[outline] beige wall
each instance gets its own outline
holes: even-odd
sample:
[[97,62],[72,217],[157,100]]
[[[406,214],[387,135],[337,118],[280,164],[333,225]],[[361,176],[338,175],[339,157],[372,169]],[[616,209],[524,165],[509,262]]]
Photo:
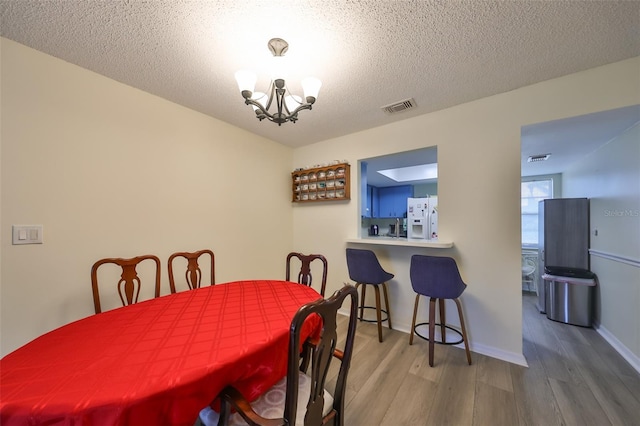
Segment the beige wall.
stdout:
[[[360,225],[357,159],[438,144],[440,237],[455,243],[453,250],[421,250],[417,252],[455,256],[469,286],[463,298],[473,350],[522,363],[520,284],[520,126],[639,103],[640,57],[598,68],[429,114],[294,150],[290,149],[12,42],[2,38],[1,217],[1,350],[3,355],[44,332],[93,312],[89,280],[90,264],[102,257],[155,253],[164,261],[172,251],[210,247],[216,252],[218,282],[254,277],[283,277],[283,258],[289,250],[324,253],[330,260],[328,294],[349,280],[344,259],[345,238],[356,237]],[[289,174],[293,167],[346,158],[352,163],[352,201],[291,206]],[[408,277],[408,259],[415,249],[377,250],[383,264],[397,275],[391,286],[395,328],[408,329],[413,298]],[[11,224],[44,224],[44,245],[14,246],[10,244]],[[253,232],[256,218],[278,235]],[[256,177],[269,191],[255,191]],[[166,270],[163,264],[163,293],[167,293]]]
[[[463,277],[469,286],[462,297],[473,350],[523,364],[522,349],[520,229],[520,126],[637,104],[640,100],[640,57],[621,62],[556,79],[422,116],[296,149],[294,153],[294,166],[322,162],[335,158],[347,158],[355,170],[359,159],[436,145],[438,149],[438,191],[440,240],[454,241],[455,247],[447,250],[373,247],[385,267],[397,277],[390,283],[394,328],[408,330],[412,313],[413,295],[408,274],[410,257],[413,253],[453,256],[458,262]],[[302,250],[312,250],[323,253],[331,260],[328,294],[349,280],[344,253],[347,238],[354,238],[359,227],[359,184],[355,178],[351,184],[352,202],[333,205],[294,206],[294,246]],[[426,305],[423,301],[421,317],[427,319]],[[456,323],[454,310],[449,309],[451,322]]]
[[596,322],[600,332],[640,371],[640,276],[640,125],[636,125],[566,171],[563,176],[563,192],[566,197],[590,197],[590,218],[591,228],[590,247],[598,253],[620,257],[629,263],[617,261],[597,254],[590,256],[591,268],[598,276],[599,284],[596,290]]
[[[218,282],[257,277],[284,278],[284,258],[292,243],[290,189],[291,149],[190,110],[2,38],[1,98],[1,351],[3,355],[43,333],[71,321],[94,313],[89,277],[92,263],[101,258],[156,254],[163,261],[162,282],[163,294],[168,292],[166,260],[172,252],[210,248],[216,253]],[[12,224],[43,224],[44,245],[11,246]],[[277,235],[256,231],[257,222],[274,231]]]

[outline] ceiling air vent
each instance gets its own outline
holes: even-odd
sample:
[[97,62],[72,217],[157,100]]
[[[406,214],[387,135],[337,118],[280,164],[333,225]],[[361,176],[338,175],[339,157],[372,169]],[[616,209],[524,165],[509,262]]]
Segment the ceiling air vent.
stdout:
[[532,162],[536,162],[545,161],[549,158],[551,154],[543,154],[541,155],[537,155],[529,156],[527,160],[527,162],[531,163]]
[[392,114],[404,111],[408,109],[413,108],[416,106],[415,100],[413,98],[405,100],[396,103],[381,107],[384,112],[388,114]]

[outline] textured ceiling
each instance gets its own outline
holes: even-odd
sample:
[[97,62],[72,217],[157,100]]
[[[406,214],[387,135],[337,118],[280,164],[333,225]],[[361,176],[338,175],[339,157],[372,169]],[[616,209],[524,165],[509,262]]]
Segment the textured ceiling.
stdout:
[[[401,120],[575,72],[640,55],[640,1],[434,1],[246,0],[198,1],[192,0],[122,1],[0,0],[0,30],[2,36],[289,146],[300,146]],[[239,93],[234,78],[235,70],[249,68],[259,71],[258,89],[268,84],[269,38],[282,37],[290,44],[286,57],[290,64],[288,86],[295,92],[302,92],[297,83],[305,75],[317,76],[324,83],[313,111],[302,111],[298,123],[277,124],[258,121]],[[393,115],[384,114],[380,107],[414,97],[417,108]]]

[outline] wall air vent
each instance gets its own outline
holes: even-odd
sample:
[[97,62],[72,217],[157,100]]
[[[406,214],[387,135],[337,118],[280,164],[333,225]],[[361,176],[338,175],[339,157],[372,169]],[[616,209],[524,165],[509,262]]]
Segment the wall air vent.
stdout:
[[545,161],[549,158],[551,154],[543,154],[541,155],[537,155],[529,156],[527,160],[527,162],[531,163],[532,162],[536,162]]
[[416,106],[415,100],[413,98],[397,102],[380,108],[387,114],[392,114],[404,111],[408,109],[413,108]]

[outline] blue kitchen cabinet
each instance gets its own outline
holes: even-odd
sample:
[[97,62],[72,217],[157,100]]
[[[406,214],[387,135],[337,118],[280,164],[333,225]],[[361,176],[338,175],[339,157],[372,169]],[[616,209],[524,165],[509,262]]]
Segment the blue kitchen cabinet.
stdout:
[[377,187],[369,185],[367,193],[368,193],[368,204],[370,213],[370,217],[374,218],[379,217],[379,190]]
[[401,217],[406,217],[407,209],[407,198],[413,197],[413,187],[410,185],[404,185],[400,186],[378,188],[379,213],[375,217],[389,218],[394,217],[403,218]]
[[361,168],[360,194],[361,196],[361,217],[371,217],[370,203],[369,198],[369,187],[370,187],[367,183],[367,162],[362,162],[360,166]]
[[372,218],[379,217],[379,209],[378,188],[367,184],[366,189],[363,193],[363,198],[361,216],[367,218]]

